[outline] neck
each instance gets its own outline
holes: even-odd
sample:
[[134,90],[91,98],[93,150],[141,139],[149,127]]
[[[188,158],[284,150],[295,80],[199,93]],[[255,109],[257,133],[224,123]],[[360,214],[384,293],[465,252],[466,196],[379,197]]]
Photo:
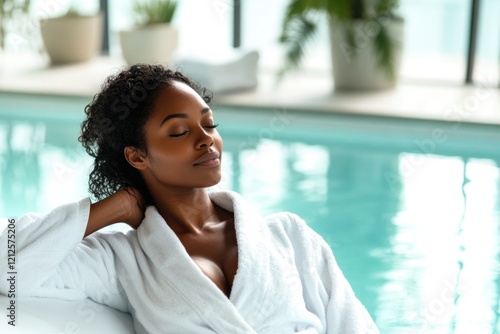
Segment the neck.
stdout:
[[153,195],[153,201],[159,213],[176,234],[189,233],[200,234],[206,225],[215,222],[218,218],[216,207],[211,201],[205,189],[199,188],[186,190],[171,192],[162,192],[162,194]]

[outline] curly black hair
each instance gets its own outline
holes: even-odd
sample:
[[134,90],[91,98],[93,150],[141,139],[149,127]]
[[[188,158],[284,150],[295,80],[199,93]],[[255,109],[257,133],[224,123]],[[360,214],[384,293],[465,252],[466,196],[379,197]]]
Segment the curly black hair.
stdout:
[[92,102],[85,107],[86,118],[81,125],[81,134],[78,139],[82,144],[88,154],[94,158],[94,165],[89,177],[89,192],[98,200],[102,199],[123,188],[133,187],[140,191],[145,200],[146,204],[151,204],[151,197],[144,181],[138,171],[128,163],[124,155],[124,147],[132,146],[147,152],[145,138],[144,127],[149,117],[160,90],[176,81],[184,83],[193,88],[209,105],[212,99],[212,92],[202,87],[180,72],[168,68],[162,65],[137,64],[108,77],[103,84],[100,92],[94,96]]

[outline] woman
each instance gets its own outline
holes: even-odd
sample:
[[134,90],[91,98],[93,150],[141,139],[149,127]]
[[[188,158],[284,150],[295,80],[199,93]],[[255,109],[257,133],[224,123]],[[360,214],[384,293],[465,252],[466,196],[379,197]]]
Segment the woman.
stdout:
[[[89,183],[91,192],[99,201],[92,203],[87,199],[62,206],[45,215],[26,214],[17,221],[17,241],[19,278],[17,291],[24,295],[72,299],[89,297],[95,301],[132,314],[136,333],[379,333],[371,317],[356,297],[337,265],[329,246],[298,217],[288,212],[261,217],[235,192],[207,192],[206,188],[216,184],[221,180],[222,142],[210,108],[211,94],[181,74],[158,65],[139,64],[108,78],[100,92],[87,107],[80,140],[87,151],[95,160]],[[93,233],[116,222],[125,222],[133,228],[125,233]],[[1,244],[7,242],[4,232]]]

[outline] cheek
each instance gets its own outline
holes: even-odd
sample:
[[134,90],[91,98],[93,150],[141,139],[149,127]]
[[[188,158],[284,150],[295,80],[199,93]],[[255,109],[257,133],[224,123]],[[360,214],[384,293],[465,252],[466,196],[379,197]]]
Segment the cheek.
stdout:
[[164,147],[160,149],[156,148],[152,148],[148,149],[149,160],[151,168],[161,170],[168,173],[170,171],[177,169],[177,166],[184,165],[189,158],[187,151],[179,147]]

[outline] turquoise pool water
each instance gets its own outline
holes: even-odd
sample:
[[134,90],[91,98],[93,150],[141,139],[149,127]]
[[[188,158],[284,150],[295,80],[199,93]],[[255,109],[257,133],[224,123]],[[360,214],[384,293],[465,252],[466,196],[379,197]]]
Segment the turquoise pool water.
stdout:
[[[256,206],[260,212],[291,211],[300,215],[328,241],[353,288],[374,318],[383,334],[420,333],[500,333],[500,220],[499,216],[500,188],[500,130],[491,126],[470,126],[459,123],[407,122],[389,119],[291,112],[285,109],[262,111],[258,110],[215,107],[216,120],[224,140],[224,178],[220,186],[238,191]],[[91,163],[77,141],[83,107],[89,100],[81,98],[55,98],[0,94],[0,216],[17,217],[27,211],[47,211],[60,204],[87,196],[87,176]]]

